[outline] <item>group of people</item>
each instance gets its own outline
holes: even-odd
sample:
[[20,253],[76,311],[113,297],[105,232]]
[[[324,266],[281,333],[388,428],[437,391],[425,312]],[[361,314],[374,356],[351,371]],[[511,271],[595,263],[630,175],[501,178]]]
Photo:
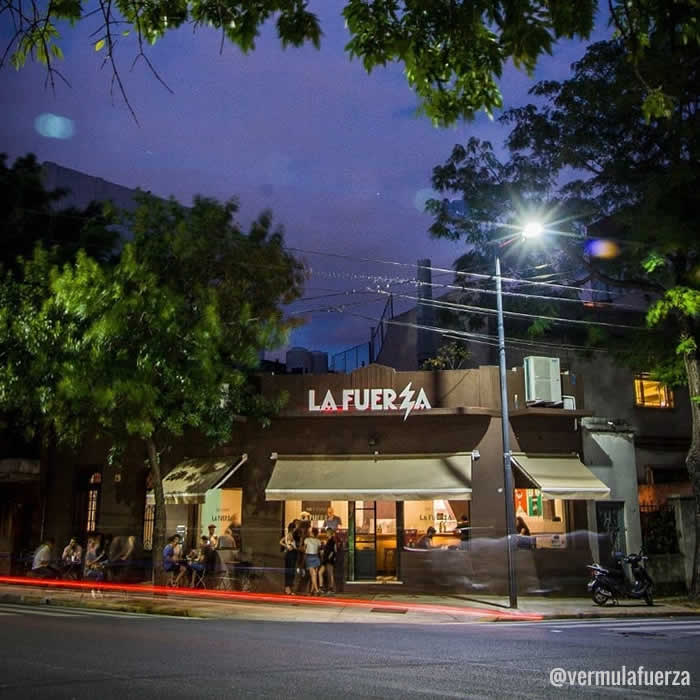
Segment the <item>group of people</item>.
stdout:
[[335,593],[335,568],[342,554],[342,542],[337,532],[342,522],[329,506],[323,526],[325,534],[324,540],[319,539],[319,529],[311,526],[310,514],[302,513],[302,518],[289,523],[285,534],[280,541],[280,546],[284,554],[284,565],[285,573],[284,590],[288,596],[304,590],[308,584],[308,592],[313,596],[320,596],[322,592],[329,594]]
[[63,550],[59,560],[54,556],[55,540],[52,536],[44,540],[36,550],[32,558],[31,575],[37,578],[64,578],[79,579],[83,578],[94,581],[119,580],[125,576],[133,563],[136,546],[136,536],[119,537],[105,536],[100,533],[88,537],[85,552],[76,537],[72,537]]
[[180,536],[176,534],[171,536],[163,550],[163,569],[171,578],[170,583],[176,587],[182,586],[184,580],[189,579],[190,585],[194,587],[199,576],[213,572],[216,564],[216,549],[239,549],[238,539],[233,527],[228,527],[220,537],[216,533],[216,526],[212,524],[208,526],[208,535],[201,535],[197,546],[185,556]]

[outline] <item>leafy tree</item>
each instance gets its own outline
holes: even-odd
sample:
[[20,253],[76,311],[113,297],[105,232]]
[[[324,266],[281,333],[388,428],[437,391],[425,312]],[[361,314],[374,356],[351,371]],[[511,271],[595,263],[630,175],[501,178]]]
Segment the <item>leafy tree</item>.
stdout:
[[52,278],[48,308],[57,316],[68,319],[77,332],[71,334],[70,351],[62,356],[55,390],[57,398],[53,419],[58,434],[77,440],[91,426],[111,439],[116,455],[128,441],[142,441],[152,475],[156,508],[154,535],[154,572],[159,570],[165,535],[165,508],[160,458],[186,430],[199,430],[215,444],[229,440],[236,414],[264,414],[276,408],[255,394],[248,385],[249,372],[257,366],[259,349],[279,345],[288,330],[278,304],[297,298],[303,278],[303,268],[283,249],[282,233],[271,229],[271,215],[263,213],[246,234],[232,221],[237,205],[197,197],[191,209],[145,195],[130,220],[134,239],[125,245],[118,263],[110,269],[84,254]]
[[18,257],[31,258],[34,248],[37,244],[52,250],[55,261],[59,264],[74,259],[78,251],[82,249],[98,260],[107,260],[114,254],[119,240],[119,234],[109,226],[113,221],[102,205],[92,202],[84,211],[73,207],[61,207],[61,201],[68,193],[64,190],[46,190],[43,184],[41,167],[33,154],[18,158],[11,167],[6,166],[6,154],[0,154],[0,238],[2,242],[0,265],[10,269],[16,269]]
[[[409,86],[416,92],[423,110],[435,123],[448,124],[484,109],[490,113],[502,105],[497,81],[509,61],[531,74],[540,55],[551,52],[558,38],[589,37],[599,3],[589,0],[346,0],[342,13],[351,38],[345,49],[351,57],[359,58],[368,72],[394,61],[403,65]],[[18,70],[29,58],[46,64],[50,81],[62,76],[56,65],[63,57],[61,34],[77,23],[89,23],[99,57],[112,68],[113,81],[126,99],[116,60],[118,45],[131,42],[131,51],[155,72],[146,52],[147,44],[154,44],[182,25],[212,27],[221,33],[221,43],[230,42],[246,53],[253,50],[262,25],[274,18],[281,46],[320,45],[322,30],[317,16],[309,10],[307,0],[224,0],[215,4],[198,0],[100,0],[95,9],[84,0],[57,0],[47,3],[6,0],[0,6],[0,14],[10,15],[16,28],[4,54]],[[666,22],[668,4],[654,0],[615,0],[611,6],[619,30],[640,55],[652,31],[668,30],[675,39],[697,43],[697,3],[692,0],[674,0],[675,24]]]
[[464,344],[456,341],[452,341],[440,347],[435,357],[430,358],[423,363],[422,368],[428,370],[455,369],[460,369],[464,368],[470,357],[470,351]]
[[[644,364],[662,381],[687,384],[691,395],[692,439],[686,462],[696,498],[698,543],[693,583],[693,595],[700,594],[700,383],[698,355],[700,297],[699,236],[696,206],[700,160],[698,46],[681,45],[676,51],[651,41],[636,65],[621,41],[594,44],[573,68],[573,77],[563,82],[541,82],[531,90],[540,103],[508,111],[501,120],[513,127],[507,142],[511,157],[505,164],[496,157],[491,144],[473,139],[455,147],[447,163],[434,169],[433,184],[438,191],[461,193],[470,208],[469,218],[453,218],[442,202],[430,201],[429,208],[436,217],[430,232],[437,237],[463,238],[482,251],[506,230],[506,242],[528,217],[549,212],[549,228],[566,236],[557,236],[557,264],[581,274],[571,282],[576,286],[586,281],[635,295],[648,304],[647,324],[659,333],[645,333],[641,337],[627,338],[626,360],[637,368]],[[642,98],[645,90],[636,73],[671,86],[674,97],[671,112],[660,119],[651,118]],[[555,239],[547,237],[543,247],[529,253],[530,262],[551,258]],[[580,248],[587,225],[586,250]],[[597,257],[597,246],[609,252]],[[675,66],[672,75],[665,74],[669,65]]]

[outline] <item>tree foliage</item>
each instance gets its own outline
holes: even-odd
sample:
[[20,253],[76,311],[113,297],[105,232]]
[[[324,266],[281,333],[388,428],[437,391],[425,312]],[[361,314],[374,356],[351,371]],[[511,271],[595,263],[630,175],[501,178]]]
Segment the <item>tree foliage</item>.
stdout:
[[471,354],[467,346],[463,343],[456,341],[452,341],[441,346],[438,351],[435,357],[427,359],[422,365],[422,369],[430,370],[463,369],[470,358]]
[[251,387],[248,376],[258,363],[259,351],[283,343],[289,326],[279,306],[298,297],[304,277],[303,267],[283,248],[282,231],[273,229],[271,214],[263,213],[245,233],[235,222],[236,203],[197,198],[191,209],[144,194],[135,212],[127,217],[133,236],[114,265],[102,264],[81,250],[75,261],[58,268],[43,249],[37,248],[31,260],[19,259],[19,276],[6,275],[0,288],[0,355],[0,409],[19,413],[27,426],[48,425],[56,440],[73,444],[100,435],[108,437],[116,453],[129,442],[140,441],[153,475],[156,510],[154,546],[156,568],[164,542],[165,516],[159,457],[188,429],[204,434],[213,445],[230,439],[235,416],[243,414],[265,417],[278,408],[280,400],[264,400]]
[[[631,56],[621,40],[596,44],[573,67],[573,76],[564,82],[542,82],[531,90],[539,102],[506,112],[501,121],[513,127],[507,140],[510,159],[501,163],[490,144],[474,139],[456,147],[445,164],[434,169],[433,184],[438,191],[461,193],[470,208],[469,218],[453,218],[443,202],[432,200],[428,206],[435,216],[431,235],[466,240],[484,251],[489,241],[504,235],[509,241],[530,217],[544,217],[547,228],[558,235],[545,237],[543,244],[524,255],[531,261],[553,259],[574,287],[586,282],[635,296],[648,307],[647,324],[658,332],[625,337],[624,359],[637,369],[645,368],[664,381],[689,385],[693,428],[687,464],[698,502],[698,526],[700,530],[700,433],[698,353],[700,293],[700,233],[696,208],[700,171],[700,81],[698,75],[700,52],[696,43],[673,47],[652,37],[639,56]],[[637,74],[671,87],[674,99],[669,114],[651,119],[643,99],[646,89]],[[696,568],[694,590],[700,593],[700,576]],[[601,334],[597,342],[608,342],[610,334]]]
[[[361,60],[367,71],[392,63],[402,64],[408,84],[415,91],[423,111],[437,124],[449,124],[483,109],[490,113],[503,104],[497,82],[509,61],[531,74],[541,54],[550,54],[557,39],[590,36],[599,4],[592,0],[346,0],[342,12],[350,37],[346,47],[348,54]],[[155,73],[147,48],[183,25],[214,28],[221,34],[221,46],[227,41],[245,52],[253,51],[262,26],[273,20],[282,46],[320,45],[322,31],[318,17],[310,10],[308,0],[226,0],[216,3],[193,0],[101,0],[95,5],[84,0],[55,0],[51,2],[4,0],[0,5],[0,13],[11,17],[15,31],[3,54],[18,70],[30,59],[47,65],[49,81],[61,75],[58,65],[63,57],[63,34],[77,23],[89,23],[99,59],[111,68],[113,81],[126,99],[117,64],[118,47],[125,42],[128,55],[144,60]],[[668,25],[666,4],[657,0],[614,1],[611,8],[619,30],[640,55],[653,28],[668,28],[675,40],[697,43],[697,3],[692,0],[672,2],[679,25]],[[667,93],[656,90],[655,99],[664,101]]]

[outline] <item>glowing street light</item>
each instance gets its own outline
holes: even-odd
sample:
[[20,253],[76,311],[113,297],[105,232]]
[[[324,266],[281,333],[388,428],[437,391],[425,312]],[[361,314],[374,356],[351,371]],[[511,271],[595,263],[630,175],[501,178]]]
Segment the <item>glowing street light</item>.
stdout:
[[522,231],[522,238],[527,239],[538,238],[544,232],[544,228],[541,222],[535,220],[527,222]]

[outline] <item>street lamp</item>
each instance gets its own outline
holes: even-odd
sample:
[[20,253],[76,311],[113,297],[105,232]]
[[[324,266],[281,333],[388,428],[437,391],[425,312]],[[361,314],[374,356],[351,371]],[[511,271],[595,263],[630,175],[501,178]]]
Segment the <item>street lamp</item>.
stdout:
[[[513,492],[513,477],[511,459],[509,425],[509,417],[505,346],[500,258],[497,254],[495,260],[499,362],[499,372],[501,395],[501,412],[504,482],[508,579],[509,604],[511,608],[517,608],[517,583],[516,570],[513,551],[513,540],[515,520]],[[544,230],[542,224],[536,221],[530,221],[522,228],[522,238],[531,239],[540,236]]]

